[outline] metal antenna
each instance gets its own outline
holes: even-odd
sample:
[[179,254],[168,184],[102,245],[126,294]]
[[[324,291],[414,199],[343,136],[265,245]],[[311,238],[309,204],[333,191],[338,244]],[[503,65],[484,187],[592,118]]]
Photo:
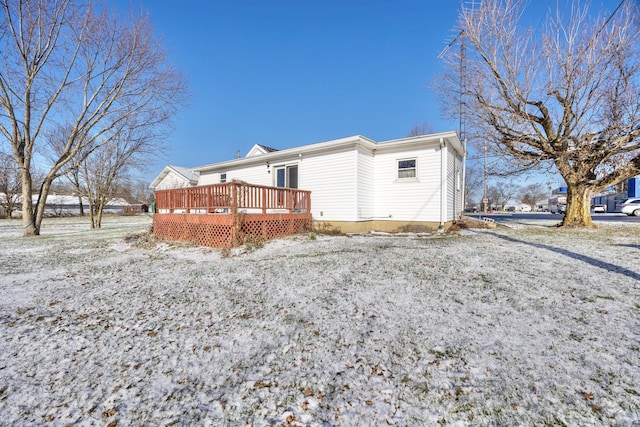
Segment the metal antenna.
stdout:
[[[466,83],[465,79],[466,71],[466,53],[464,39],[464,27],[457,34],[438,55],[438,59],[442,59],[453,45],[460,39],[460,79],[459,83],[460,87],[459,102],[459,134],[460,138],[464,143],[465,160],[463,164],[463,181],[466,186],[466,161],[467,151],[466,124],[464,118],[464,95],[466,91]],[[471,0],[466,3],[470,4],[470,9],[475,10],[476,4],[476,0]],[[485,200],[486,198],[486,145],[485,147]],[[467,205],[463,195],[463,206]],[[478,0],[478,5],[481,6],[481,0]],[[464,5],[461,7],[465,8],[469,7]]]
[[456,42],[463,34],[465,30],[461,30],[447,46],[438,54],[437,58],[440,59],[444,56],[447,52]]

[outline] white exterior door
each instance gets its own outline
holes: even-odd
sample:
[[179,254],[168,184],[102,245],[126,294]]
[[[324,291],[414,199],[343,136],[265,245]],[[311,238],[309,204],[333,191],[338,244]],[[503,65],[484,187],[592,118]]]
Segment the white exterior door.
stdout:
[[275,167],[276,173],[276,183],[275,183],[277,187],[298,188],[298,165],[293,165],[289,166]]

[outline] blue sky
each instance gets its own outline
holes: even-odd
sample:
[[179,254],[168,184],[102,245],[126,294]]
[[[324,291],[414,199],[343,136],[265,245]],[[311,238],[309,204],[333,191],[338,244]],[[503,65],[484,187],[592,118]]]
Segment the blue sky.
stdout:
[[[429,88],[441,65],[438,55],[452,39],[460,2],[456,0],[296,0],[114,0],[121,11],[142,8],[149,13],[153,27],[164,41],[173,61],[188,77],[192,94],[189,105],[175,118],[175,130],[168,140],[170,150],[167,156],[152,166],[145,176],[150,181],[167,164],[190,167],[233,159],[238,151],[242,157],[257,143],[281,149],[360,134],[378,141],[405,137],[414,126],[427,122],[435,132],[457,130],[457,122],[442,121],[437,98]],[[535,2],[535,21],[543,3],[547,5],[553,2]],[[615,7],[614,0],[602,1]]]
[[192,93],[190,104],[176,117],[174,134],[169,138],[170,154],[149,173],[154,177],[166,163],[189,167],[232,159],[238,149],[243,157],[256,142],[281,149],[360,134],[376,140],[394,139],[406,136],[413,126],[427,121],[436,131],[455,130],[456,124],[441,121],[437,99],[428,88],[439,65],[438,54],[452,37],[458,6],[457,1],[368,0],[279,1],[191,0],[180,2],[172,0],[118,0],[118,8],[142,7],[149,12],[152,24],[163,39],[175,62],[188,76]]

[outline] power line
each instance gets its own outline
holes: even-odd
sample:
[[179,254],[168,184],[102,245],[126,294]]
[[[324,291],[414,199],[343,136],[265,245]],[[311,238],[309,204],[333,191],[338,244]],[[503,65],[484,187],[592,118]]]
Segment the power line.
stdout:
[[604,22],[600,29],[598,30],[594,36],[594,39],[597,38],[602,31],[608,24],[614,16],[624,3],[627,0],[621,0],[621,1],[616,8],[611,14],[608,19]]

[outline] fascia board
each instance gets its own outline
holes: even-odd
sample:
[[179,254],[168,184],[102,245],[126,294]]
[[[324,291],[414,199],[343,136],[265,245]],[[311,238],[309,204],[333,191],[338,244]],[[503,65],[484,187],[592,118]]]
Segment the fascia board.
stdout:
[[416,136],[382,142],[376,145],[376,152],[385,151],[391,151],[400,148],[420,147],[426,144],[432,145],[430,144],[438,145],[441,138],[445,139],[461,156],[464,154],[464,149],[455,131],[449,131],[440,133]]
[[329,141],[270,152],[262,155],[242,158],[191,168],[195,172],[207,172],[219,170],[224,170],[269,162],[270,163],[285,159],[297,158],[301,155],[306,155],[332,151],[346,147],[353,146],[362,145],[372,149],[378,146],[374,141],[359,135],[350,137]]

